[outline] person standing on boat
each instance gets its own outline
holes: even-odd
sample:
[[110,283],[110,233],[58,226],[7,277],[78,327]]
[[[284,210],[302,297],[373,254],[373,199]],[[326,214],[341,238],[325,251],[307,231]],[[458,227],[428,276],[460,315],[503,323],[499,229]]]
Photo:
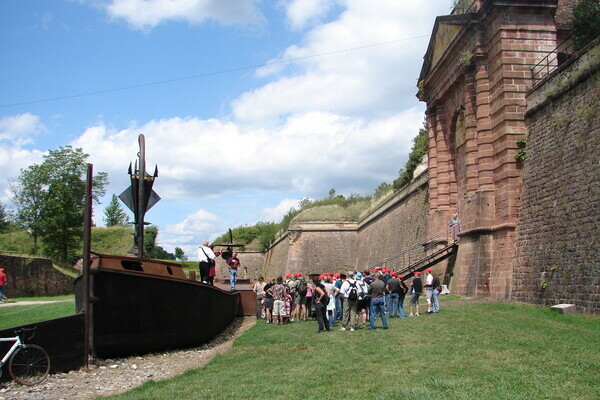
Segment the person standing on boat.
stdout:
[[230,287],[232,291],[235,290],[235,286],[237,281],[237,277],[238,269],[240,266],[240,261],[238,257],[237,258],[238,253],[234,252],[231,257],[227,260],[227,264],[229,268],[230,278]]
[[208,273],[207,282],[209,285],[213,285],[214,287],[214,281],[216,274],[216,258],[218,258],[223,252],[223,251],[222,247],[219,251],[215,252],[214,249],[214,244],[210,244],[208,247],[213,251],[215,255],[215,259],[212,259],[210,265]]
[[204,240],[198,251],[199,271],[202,284],[203,283],[208,283],[209,271],[213,261],[216,257],[212,249],[207,245],[209,244],[208,240]]

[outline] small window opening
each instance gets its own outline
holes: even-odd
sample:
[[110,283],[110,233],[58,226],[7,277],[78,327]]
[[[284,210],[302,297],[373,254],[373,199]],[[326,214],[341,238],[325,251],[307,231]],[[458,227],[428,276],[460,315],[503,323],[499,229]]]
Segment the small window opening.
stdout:
[[122,260],[121,263],[122,267],[127,270],[138,271],[144,271],[141,262],[136,261]]

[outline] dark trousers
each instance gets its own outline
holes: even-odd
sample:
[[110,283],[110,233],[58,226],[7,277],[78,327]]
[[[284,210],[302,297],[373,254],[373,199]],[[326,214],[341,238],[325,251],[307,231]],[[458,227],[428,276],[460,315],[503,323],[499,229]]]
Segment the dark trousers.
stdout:
[[319,330],[320,331],[325,330],[323,329],[330,330],[326,314],[326,306],[320,302],[318,302],[315,306],[316,314]]
[[210,264],[207,262],[199,262],[199,266],[200,280],[203,282],[208,282],[208,277]]

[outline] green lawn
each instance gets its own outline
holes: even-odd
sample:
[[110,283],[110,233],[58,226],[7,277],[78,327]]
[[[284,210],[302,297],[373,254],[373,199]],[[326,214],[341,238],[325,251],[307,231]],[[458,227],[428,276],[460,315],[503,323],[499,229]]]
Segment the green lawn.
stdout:
[[375,331],[340,332],[337,326],[332,333],[316,334],[316,322],[299,322],[284,326],[276,326],[259,323],[237,339],[232,350],[216,358],[206,366],[163,382],[149,382],[139,388],[112,399],[307,399],[469,399],[600,399],[600,318],[585,316],[566,316],[533,306],[508,303],[465,303],[442,300],[442,313],[391,321],[389,330],[383,330],[378,319]]
[[[19,298],[10,299],[11,303],[15,303],[18,305],[5,306],[0,307],[0,329],[5,329],[26,324],[33,323],[75,314],[75,304],[73,294],[67,296],[45,297]],[[53,301],[52,303],[42,304],[20,305],[17,304],[24,301]]]

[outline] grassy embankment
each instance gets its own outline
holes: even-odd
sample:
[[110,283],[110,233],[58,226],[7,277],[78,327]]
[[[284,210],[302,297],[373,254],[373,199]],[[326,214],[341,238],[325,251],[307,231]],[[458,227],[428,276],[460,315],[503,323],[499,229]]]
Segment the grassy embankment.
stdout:
[[[64,296],[25,298],[19,298],[11,299],[11,302],[15,302],[15,305],[0,307],[0,330],[22,325],[38,322],[70,315],[75,313],[74,295],[66,295]],[[18,305],[19,302],[30,301],[52,301],[52,303],[40,304]]]
[[[109,254],[126,255],[133,243],[132,235],[134,231],[129,227],[96,227],[92,229],[92,250],[97,252]],[[0,234],[0,251],[11,253],[18,255],[33,255],[33,240],[30,234],[25,231],[19,230],[15,230],[10,232]],[[43,254],[44,245],[42,241],[38,241],[38,254]]]
[[380,319],[374,332],[363,329],[353,332],[340,332],[336,326],[334,332],[317,334],[315,322],[301,322],[283,326],[276,326],[259,323],[237,339],[232,350],[222,356],[218,356],[206,366],[163,382],[149,382],[137,389],[110,399],[230,399],[234,398],[253,399],[396,399],[407,398],[430,399],[600,399],[600,318],[585,316],[566,316],[529,305],[498,303],[451,304],[442,302],[442,314],[391,321],[389,330],[382,330]]

